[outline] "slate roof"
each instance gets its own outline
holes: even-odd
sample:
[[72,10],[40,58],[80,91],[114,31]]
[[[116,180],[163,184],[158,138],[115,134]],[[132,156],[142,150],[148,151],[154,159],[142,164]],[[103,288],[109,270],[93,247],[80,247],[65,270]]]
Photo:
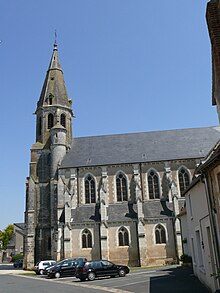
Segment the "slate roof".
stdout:
[[97,136],[73,138],[71,149],[65,157],[61,165],[61,168],[79,167],[88,166],[104,165],[128,163],[150,162],[155,161],[172,160],[192,158],[202,158],[206,156],[210,150],[220,139],[220,127],[215,127],[195,128],[171,130],[136,133]]
[[76,209],[72,209],[71,212],[71,216],[73,220],[74,223],[91,222],[91,223],[98,222],[100,221],[99,206],[99,205],[92,206],[88,206],[84,205],[86,206],[77,207]]
[[66,107],[70,109],[70,104],[66,87],[62,70],[60,64],[57,48],[57,44],[55,42],[53,52],[48,70],[46,74],[46,75],[42,89],[39,100],[37,104],[37,108],[36,112],[40,107],[44,106],[48,106],[47,98],[51,95],[53,96],[54,102],[53,100],[53,105],[60,105]]
[[13,223],[14,225],[23,230],[26,229],[26,224],[24,223]]
[[172,209],[173,211],[172,203],[170,203],[164,200],[154,200],[152,201],[148,201],[143,204],[143,208],[144,218],[155,218],[160,217],[158,218],[165,217],[172,217],[173,215]]
[[137,219],[137,208],[136,204],[131,204],[127,202],[124,203],[110,204],[108,208],[108,220],[109,222],[120,221],[132,221],[135,219]]
[[[125,221],[127,222],[137,220],[137,204],[134,204],[127,202],[120,203],[110,204],[108,208],[108,222],[116,222]],[[153,218],[173,217],[172,207],[172,203],[165,201],[161,200],[156,201],[154,200],[152,201],[148,201],[143,204],[143,211],[145,219]],[[100,222],[101,218],[100,219],[99,206],[98,204],[94,206],[84,206],[75,208],[71,210],[71,216],[74,223],[80,223],[85,222],[89,223]]]

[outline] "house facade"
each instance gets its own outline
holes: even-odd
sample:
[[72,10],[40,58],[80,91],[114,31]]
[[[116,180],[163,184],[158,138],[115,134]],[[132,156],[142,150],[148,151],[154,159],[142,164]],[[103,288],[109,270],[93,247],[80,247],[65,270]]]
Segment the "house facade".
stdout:
[[[219,292],[220,284],[219,285],[220,269],[220,142],[218,141],[196,169],[190,187],[185,191],[186,203],[187,225],[184,233],[187,234],[187,240],[190,245],[190,251],[193,261],[193,267],[195,275],[213,292]],[[220,0],[212,0],[207,3],[206,18],[210,37],[212,53],[212,104],[216,106],[218,115],[220,122],[220,45],[219,41],[220,33]]]
[[[185,194],[186,199],[187,215],[187,234],[186,239],[189,244],[192,258],[194,274],[208,287],[214,292],[219,286],[218,281],[215,277],[211,276],[216,273],[218,269],[218,257],[217,253],[216,240],[213,231],[213,221],[212,217],[213,209],[212,205],[210,205],[210,201],[211,195],[208,191],[208,182],[204,174],[199,173],[198,172],[190,187]],[[200,167],[197,169],[200,170]]]
[[20,254],[23,255],[24,245],[25,234],[26,232],[24,223],[14,223],[13,226],[14,226],[14,230],[11,238],[10,241],[7,246],[6,251],[5,258],[10,258],[16,255],[16,254]]

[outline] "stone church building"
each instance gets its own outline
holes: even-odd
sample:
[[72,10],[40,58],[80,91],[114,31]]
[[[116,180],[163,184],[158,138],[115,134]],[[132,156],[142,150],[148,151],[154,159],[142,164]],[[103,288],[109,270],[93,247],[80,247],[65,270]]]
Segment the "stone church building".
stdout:
[[212,127],[123,134],[86,137],[72,137],[72,101],[69,99],[55,41],[51,60],[46,75],[36,110],[36,141],[31,148],[30,173],[26,181],[26,203],[25,220],[27,231],[24,250],[25,256],[24,263],[26,268],[32,268],[37,261],[45,259],[53,259],[57,260],[68,257],[86,257],[90,259],[108,259],[114,262],[131,266],[156,265],[169,263],[177,261],[181,253],[182,244],[180,236],[180,225],[176,216],[184,205],[183,191],[189,186],[195,168],[220,138],[220,127]]

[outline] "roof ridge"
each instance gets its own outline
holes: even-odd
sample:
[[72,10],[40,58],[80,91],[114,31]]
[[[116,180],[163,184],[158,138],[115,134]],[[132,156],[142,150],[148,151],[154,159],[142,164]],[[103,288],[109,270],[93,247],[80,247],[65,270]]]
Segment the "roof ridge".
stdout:
[[216,129],[220,131],[220,126],[216,125],[216,126],[197,127],[187,128],[178,128],[174,129],[156,130],[144,131],[136,132],[120,133],[104,134],[94,135],[84,136],[74,137],[73,140],[76,139],[86,138],[103,137],[119,136],[124,135],[145,134],[144,133],[150,134],[148,133],[157,133],[168,132],[183,131],[190,130],[207,129]]

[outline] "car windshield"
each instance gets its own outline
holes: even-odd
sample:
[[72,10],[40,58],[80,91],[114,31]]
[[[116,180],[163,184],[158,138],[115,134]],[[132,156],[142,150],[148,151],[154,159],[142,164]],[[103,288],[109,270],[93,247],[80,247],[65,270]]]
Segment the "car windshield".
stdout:
[[61,265],[65,263],[66,261],[67,260],[62,260],[55,263],[57,265]]

